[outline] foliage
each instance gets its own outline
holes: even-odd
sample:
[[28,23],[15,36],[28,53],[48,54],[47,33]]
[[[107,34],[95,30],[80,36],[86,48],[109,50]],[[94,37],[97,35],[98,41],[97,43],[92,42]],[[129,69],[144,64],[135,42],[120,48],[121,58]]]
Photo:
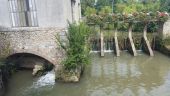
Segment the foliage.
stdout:
[[112,0],[97,0],[95,7],[97,10],[98,11],[103,10],[101,9],[105,6],[111,6],[112,2],[111,4]]
[[94,15],[87,16],[86,18],[86,22],[87,24],[91,24],[102,25],[102,17],[98,15],[94,14]]
[[135,12],[131,14],[122,13],[124,14],[108,14],[92,15],[87,17],[86,20],[87,18],[86,22],[89,23],[98,24],[98,25],[100,24],[107,23],[107,22],[111,23],[115,22],[113,23],[126,22],[130,23],[137,22],[145,22],[145,23],[158,21],[163,22],[167,21],[169,16],[170,15],[166,12],[151,12],[147,13],[143,12]]
[[94,6],[95,0],[81,0],[81,11],[83,16],[84,16],[87,9],[87,7],[94,8]]
[[152,1],[144,3],[138,2],[134,0],[130,1],[132,0],[128,0],[128,2],[120,3],[115,4],[115,12],[118,13],[128,13],[126,14],[137,12],[150,12],[150,11],[154,12],[160,9],[160,2],[150,2]]
[[99,13],[99,14],[103,15],[107,14],[111,14],[112,12],[112,10],[110,6],[104,6]]
[[166,38],[162,40],[162,44],[165,45],[170,45],[170,37],[166,37]]
[[160,0],[160,6],[161,4],[160,9],[161,11],[165,11],[170,12],[170,0]]
[[[103,22],[106,22],[110,24],[116,23],[114,22],[118,22],[121,23],[116,25],[118,25],[118,29],[121,30],[125,31],[127,28],[128,27],[126,23],[124,22],[140,21],[144,22],[148,22],[148,30],[149,32],[153,32],[157,29],[158,25],[158,23],[156,22],[149,22],[147,21],[152,21],[156,20],[161,22],[165,22],[167,19],[167,17],[166,16],[162,18],[163,17],[159,17],[157,11],[164,12],[170,12],[170,0],[97,0],[96,4],[95,1],[90,5],[89,6],[96,9],[96,13],[97,15],[100,14],[100,16],[96,16],[93,13],[93,15],[92,14],[87,18],[91,18],[92,21],[88,21],[89,19],[87,21],[88,22],[93,23],[94,21],[98,23],[95,23],[95,24],[103,26],[108,26]],[[108,15],[101,15],[101,13],[105,13],[106,12],[102,12],[105,6],[107,6],[111,8],[108,10],[112,11],[112,7],[115,14],[115,18],[111,19],[110,17],[112,16]],[[143,25],[139,22],[134,22],[134,30],[138,31],[142,29],[141,25]],[[137,16],[130,16],[132,13],[132,15],[136,14],[140,14],[136,17]],[[92,1],[94,0],[81,0],[84,1]],[[148,13],[151,16],[147,16]],[[120,21],[123,21],[124,24],[120,24],[123,23]],[[95,17],[96,17],[100,17],[98,18],[95,19]],[[93,16],[95,16],[93,19],[92,15]],[[111,13],[113,12],[109,12],[107,13]],[[122,19],[123,19],[125,20],[121,20]],[[119,13],[119,17],[118,15]],[[118,19],[115,19],[116,18]]]
[[91,7],[87,7],[85,12],[85,16],[89,16],[93,14],[96,14],[96,9]]
[[80,25],[74,24],[69,24],[68,33],[66,33],[67,38],[68,42],[66,42],[66,44],[62,42],[58,36],[56,36],[56,38],[58,41],[60,45],[66,52],[67,57],[66,58],[66,59],[61,63],[64,64],[66,70],[71,70],[77,68],[79,66],[84,66],[82,65],[87,64],[89,59],[88,58],[89,50],[88,45],[90,44],[87,44],[87,40],[90,34],[90,28],[86,25],[84,23],[80,23]]

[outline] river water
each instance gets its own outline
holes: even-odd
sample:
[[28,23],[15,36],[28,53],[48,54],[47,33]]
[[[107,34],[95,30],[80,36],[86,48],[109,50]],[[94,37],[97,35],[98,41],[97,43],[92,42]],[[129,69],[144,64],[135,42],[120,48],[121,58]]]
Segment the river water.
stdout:
[[101,57],[96,53],[91,53],[91,64],[87,65],[84,73],[79,83],[60,83],[54,81],[54,72],[52,71],[43,76],[34,78],[31,75],[31,71],[20,71],[13,75],[10,80],[8,89],[5,96],[170,96],[170,58],[155,51],[155,57],[151,57],[139,51],[139,56],[135,57],[131,56],[128,52],[122,52],[121,57],[116,57],[111,53],[105,54],[105,57]]

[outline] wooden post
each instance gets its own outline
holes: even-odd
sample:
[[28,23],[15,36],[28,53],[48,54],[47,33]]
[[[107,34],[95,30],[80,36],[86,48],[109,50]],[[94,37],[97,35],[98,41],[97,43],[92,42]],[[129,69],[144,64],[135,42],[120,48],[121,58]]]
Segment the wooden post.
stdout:
[[101,45],[100,43],[101,47],[101,56],[104,56],[104,39],[103,32],[101,30],[101,25],[100,28],[100,41]]
[[115,48],[116,56],[120,56],[120,51],[118,42],[117,33],[117,28],[116,28],[114,36]]
[[143,42],[144,46],[143,49],[147,54],[148,52],[150,56],[154,56],[153,51],[151,48],[149,41],[147,38],[147,25],[149,24],[146,23],[143,30]]
[[131,52],[132,50],[133,55],[136,56],[137,56],[136,48],[135,47],[132,36],[132,23],[129,23],[129,27],[128,36],[128,43],[131,44],[127,47],[130,47],[127,49]]

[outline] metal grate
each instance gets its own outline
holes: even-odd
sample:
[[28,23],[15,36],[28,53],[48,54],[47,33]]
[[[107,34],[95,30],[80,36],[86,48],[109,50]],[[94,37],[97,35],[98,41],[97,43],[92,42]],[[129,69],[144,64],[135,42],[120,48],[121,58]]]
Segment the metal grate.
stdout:
[[37,13],[36,7],[35,0],[9,0],[10,11],[12,22],[12,26],[15,27],[34,27],[38,26]]

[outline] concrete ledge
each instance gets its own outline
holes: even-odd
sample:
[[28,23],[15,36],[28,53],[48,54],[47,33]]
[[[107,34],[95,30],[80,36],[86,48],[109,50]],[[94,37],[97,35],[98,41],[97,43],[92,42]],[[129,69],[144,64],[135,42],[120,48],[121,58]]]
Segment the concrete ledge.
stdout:
[[54,30],[58,31],[59,30],[63,32],[67,31],[67,28],[55,27],[4,27],[0,26],[0,32],[30,32],[43,31],[47,31]]

